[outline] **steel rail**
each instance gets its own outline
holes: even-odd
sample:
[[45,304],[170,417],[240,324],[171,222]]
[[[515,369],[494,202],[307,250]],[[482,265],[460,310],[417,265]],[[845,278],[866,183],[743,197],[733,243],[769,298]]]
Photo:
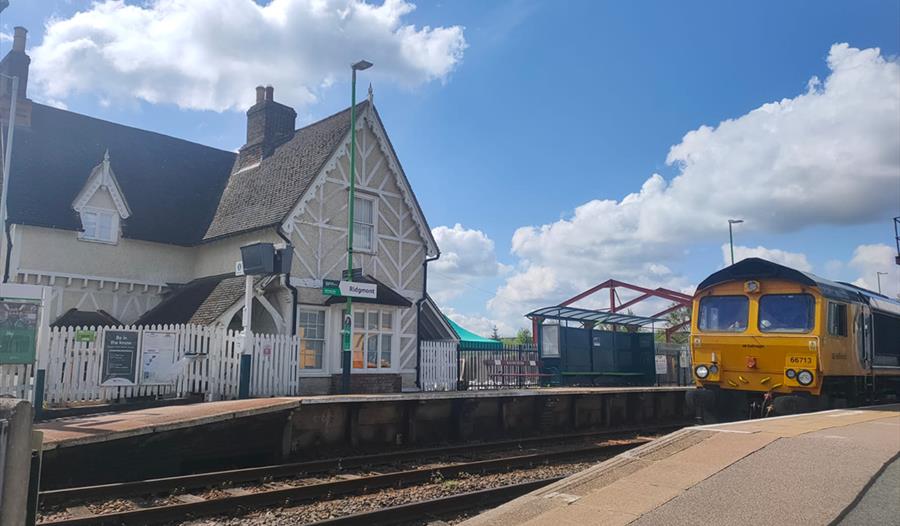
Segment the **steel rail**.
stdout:
[[407,450],[373,455],[367,455],[281,464],[257,467],[218,471],[126,482],[48,490],[40,492],[40,502],[43,507],[88,500],[166,493],[175,490],[185,490],[274,478],[281,478],[304,474],[314,474],[413,459],[431,458],[463,453],[468,454],[506,447],[576,439],[612,437],[633,433],[674,429],[678,425],[665,425],[612,431],[525,438],[469,445],[458,445],[435,448]]
[[89,526],[111,524],[149,524],[183,519],[189,516],[198,516],[258,508],[273,505],[284,505],[288,502],[299,503],[312,500],[356,493],[364,493],[391,487],[400,487],[427,482],[438,476],[445,479],[458,476],[463,473],[481,473],[502,471],[506,469],[537,465],[553,460],[597,454],[613,456],[650,441],[649,439],[639,439],[623,444],[599,445],[549,452],[454,464],[347,479],[309,485],[274,489],[253,493],[247,493],[193,502],[186,502],[119,512],[41,522],[40,526]]

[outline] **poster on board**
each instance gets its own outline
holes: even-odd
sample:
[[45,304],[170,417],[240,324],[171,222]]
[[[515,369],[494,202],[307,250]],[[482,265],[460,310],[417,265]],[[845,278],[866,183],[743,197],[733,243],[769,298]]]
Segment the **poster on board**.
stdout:
[[667,374],[668,368],[667,359],[667,355],[655,355],[655,370],[657,375],[663,375]]
[[138,331],[134,331],[110,330],[105,332],[101,376],[101,386],[132,386],[137,384]]
[[141,377],[140,384],[145,385],[173,385],[177,377],[179,365],[176,361],[176,333],[161,331],[144,331],[141,342]]
[[13,299],[1,299],[0,304],[0,364],[30,364],[35,362],[36,350],[36,340],[39,318],[40,303],[36,301]]

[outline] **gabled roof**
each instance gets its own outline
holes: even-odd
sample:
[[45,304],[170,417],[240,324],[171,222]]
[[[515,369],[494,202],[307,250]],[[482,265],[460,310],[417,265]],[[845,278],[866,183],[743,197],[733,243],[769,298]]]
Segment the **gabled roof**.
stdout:
[[126,219],[131,215],[131,211],[112,168],[108,150],[107,150],[102,161],[93,169],[84,186],[78,194],[72,204],[73,209],[79,212],[89,203],[91,199],[100,188],[105,188],[108,192],[116,207],[117,211],[122,219]]
[[235,154],[183,140],[98,119],[36,103],[32,105],[31,127],[16,127],[8,204],[10,221],[14,223],[78,231],[82,225],[71,205],[108,149],[115,169],[117,181],[132,213],[122,224],[124,237],[180,245],[192,245],[201,241],[212,218],[235,159]]
[[[264,159],[256,166],[237,171],[230,176],[213,219],[203,239],[207,240],[280,224],[309,187],[327,161],[338,148],[350,129],[350,107],[340,112],[296,131],[291,139],[278,147],[272,155]],[[368,100],[357,105],[357,115],[362,114],[368,106]]]

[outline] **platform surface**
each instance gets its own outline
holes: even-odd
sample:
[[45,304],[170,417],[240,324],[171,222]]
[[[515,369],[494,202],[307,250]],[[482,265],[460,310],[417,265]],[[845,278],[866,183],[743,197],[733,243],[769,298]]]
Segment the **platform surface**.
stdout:
[[270,398],[212,402],[154,408],[122,412],[63,418],[39,423],[34,427],[44,433],[43,443],[45,450],[74,446],[172,430],[260,414],[296,409],[303,405],[318,404],[367,403],[413,400],[424,401],[463,398],[519,397],[611,393],[650,392],[677,392],[690,390],[694,387],[559,388],[508,390],[371,394],[334,395]]
[[557,526],[612,525],[669,526],[702,524],[731,525],[786,523],[795,524],[829,524],[836,520],[844,524],[900,524],[900,490],[894,486],[900,476],[900,464],[894,462],[900,454],[900,404],[873,408],[841,410],[726,424],[686,428],[576,474],[463,522],[464,526]]

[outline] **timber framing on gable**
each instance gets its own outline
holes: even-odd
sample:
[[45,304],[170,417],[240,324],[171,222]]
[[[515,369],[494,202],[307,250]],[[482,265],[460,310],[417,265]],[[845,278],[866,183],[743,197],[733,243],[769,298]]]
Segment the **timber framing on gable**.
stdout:
[[[387,160],[389,170],[394,176],[401,193],[400,197],[413,212],[411,217],[426,248],[426,257],[434,257],[439,255],[439,250],[426,220],[399,161],[373,104],[369,104],[364,111],[357,119],[357,132],[367,126],[377,138],[377,145]],[[313,199],[320,195],[320,191],[332,172],[339,168],[338,160],[349,154],[351,136],[348,132],[339,146],[333,153],[282,223],[282,228],[290,234],[294,224],[306,209],[306,205]],[[356,154],[366,157],[371,150],[365,151],[361,144]],[[359,173],[360,183],[364,183],[365,170]],[[342,174],[344,180],[349,181],[347,174]]]

